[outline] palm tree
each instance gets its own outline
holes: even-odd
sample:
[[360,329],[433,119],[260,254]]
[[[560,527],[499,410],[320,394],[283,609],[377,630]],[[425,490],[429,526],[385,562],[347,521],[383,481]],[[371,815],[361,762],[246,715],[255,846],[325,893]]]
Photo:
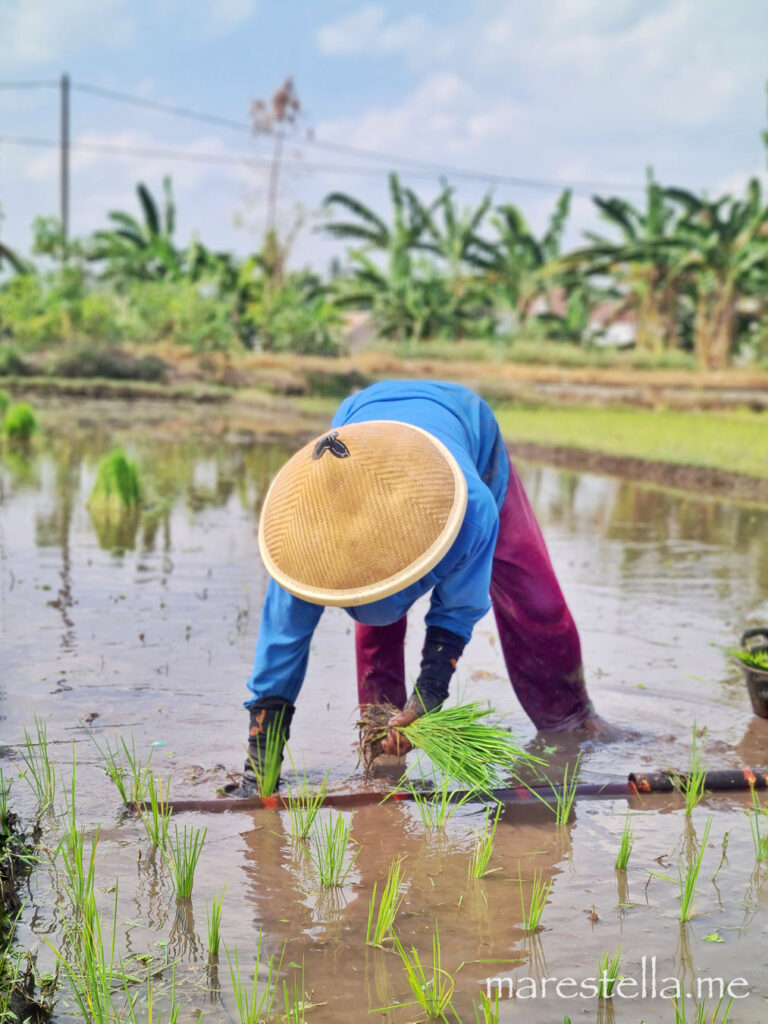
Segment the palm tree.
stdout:
[[689,289],[694,302],[694,347],[701,366],[708,369],[720,369],[727,365],[732,354],[737,334],[739,313],[749,304],[765,311],[768,286],[768,205],[764,204],[760,182],[754,178],[749,181],[744,200],[726,196],[713,200],[701,198],[685,190],[672,188],[665,191],[667,197],[679,203],[684,210],[673,251],[676,262],[676,271]]

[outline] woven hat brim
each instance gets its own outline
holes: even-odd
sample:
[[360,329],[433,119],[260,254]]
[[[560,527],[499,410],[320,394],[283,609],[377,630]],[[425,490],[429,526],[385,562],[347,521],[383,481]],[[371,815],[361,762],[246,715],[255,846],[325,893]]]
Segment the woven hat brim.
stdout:
[[[465,477],[452,453],[442,442],[427,431],[412,424],[401,424],[427,437],[444,458],[451,471],[454,483],[454,501],[441,532],[421,556],[399,572],[368,585],[346,590],[314,587],[306,585],[281,571],[270,556],[264,536],[265,517],[263,512],[259,526],[259,549],[266,568],[271,577],[288,592],[310,603],[324,606],[351,607],[372,603],[387,597],[404,589],[420,579],[436,566],[449,550],[458,534],[464,519],[467,505],[467,485]],[[268,506],[270,495],[268,491],[263,508]],[[275,486],[277,476],[269,489]],[[371,423],[388,421],[365,421]]]

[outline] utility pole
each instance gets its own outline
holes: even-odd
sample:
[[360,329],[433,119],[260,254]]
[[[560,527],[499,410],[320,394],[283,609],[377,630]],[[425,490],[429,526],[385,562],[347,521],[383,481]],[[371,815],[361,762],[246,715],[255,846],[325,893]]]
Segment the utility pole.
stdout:
[[69,234],[69,106],[70,82],[68,74],[62,73],[60,80],[60,214],[61,228],[66,250]]

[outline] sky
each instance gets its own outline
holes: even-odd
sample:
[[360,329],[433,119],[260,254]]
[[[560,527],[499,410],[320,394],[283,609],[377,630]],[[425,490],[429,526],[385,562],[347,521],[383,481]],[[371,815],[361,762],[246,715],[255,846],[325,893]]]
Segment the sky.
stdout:
[[[77,236],[107,225],[108,210],[137,211],[135,184],[141,180],[157,193],[165,173],[173,177],[180,243],[197,236],[211,247],[245,253],[257,249],[266,219],[267,170],[274,141],[250,131],[250,102],[269,97],[288,75],[293,76],[303,112],[287,150],[290,165],[280,177],[280,225],[296,232],[291,262],[323,268],[339,246],[319,233],[322,199],[333,190],[346,190],[385,215],[388,205],[386,174],[396,159],[417,162],[401,166],[404,178],[425,200],[437,195],[441,170],[454,186],[460,204],[475,204],[491,186],[495,201],[517,203],[537,230],[547,223],[561,184],[576,186],[567,240],[576,245],[585,229],[600,229],[591,194],[621,194],[640,202],[647,167],[663,182],[714,194],[741,189],[751,175],[765,176],[766,80],[768,76],[768,3],[764,0],[497,0],[362,3],[346,0],[0,0],[0,201],[4,215],[0,238],[23,253],[30,249],[32,218],[58,213],[59,157],[56,147],[21,145],[11,139],[57,140],[60,74],[71,76],[71,230]],[[85,85],[214,115],[214,123],[179,117],[93,95]],[[191,160],[149,156],[151,151],[177,151]],[[385,155],[362,159],[343,146]]]

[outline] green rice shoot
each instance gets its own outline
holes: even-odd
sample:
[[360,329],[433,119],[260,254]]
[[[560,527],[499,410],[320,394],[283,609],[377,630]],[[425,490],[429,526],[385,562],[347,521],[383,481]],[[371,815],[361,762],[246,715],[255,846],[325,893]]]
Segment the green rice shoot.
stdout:
[[11,397],[7,391],[0,389],[0,418],[1,420],[4,416],[11,403]]
[[706,1002],[700,1002],[695,1008],[695,1017],[687,1017],[685,999],[681,1003],[676,999],[672,1000],[675,1014],[674,1024],[727,1024],[734,1001],[733,997],[723,1006],[725,999],[724,994],[713,1007]]
[[318,786],[313,785],[309,779],[305,769],[298,783],[295,788],[286,783],[286,790],[287,798],[286,803],[290,826],[291,837],[296,841],[303,841],[310,835],[318,814],[327,794],[329,771],[325,775]]
[[395,935],[394,942],[396,950],[404,969],[415,1001],[384,1008],[381,1011],[417,1005],[425,1012],[429,1021],[448,1021],[446,1011],[450,1010],[454,1017],[459,1019],[451,1003],[455,985],[454,979],[442,966],[438,924],[436,920],[432,941],[432,960],[431,969],[423,963],[415,946],[408,952]]
[[[675,784],[685,801],[685,813],[689,817],[695,808],[701,801],[705,794],[706,771],[696,724],[695,721],[692,728],[692,744],[688,770],[684,776],[675,775]],[[706,737],[706,729],[702,732],[701,741]]]
[[3,432],[8,439],[19,441],[29,441],[34,433],[39,429],[38,421],[30,405],[26,403],[17,403],[8,407],[5,413],[2,425]]
[[768,651],[761,649],[752,650],[746,649],[739,649],[727,648],[726,652],[746,666],[760,671],[764,671],[768,672]]
[[581,777],[581,753],[579,753],[573,765],[566,763],[563,774],[562,782],[558,785],[545,775],[543,775],[552,792],[552,798],[543,795],[535,788],[527,787],[543,804],[554,811],[557,826],[563,826],[567,824],[571,815]]
[[518,864],[518,875],[522,914],[522,925],[525,930],[532,933],[541,930],[541,920],[553,883],[553,878],[545,883],[543,879],[543,875],[541,870],[534,871],[531,887],[530,901],[526,907],[521,869]]
[[93,733],[89,732],[90,737],[103,761],[105,771],[116,787],[123,803],[126,806],[144,801],[151,778],[150,768],[152,757],[152,749],[145,764],[136,752],[135,741],[132,734],[130,740],[130,749],[124,737],[120,737],[114,748],[107,737],[101,747]]
[[153,847],[163,850],[167,847],[172,808],[168,802],[170,791],[170,780],[164,789],[162,780],[150,771],[147,776],[147,798],[140,813],[141,820],[144,825],[146,833]]
[[475,1004],[474,1010],[475,1020],[475,1024],[499,1024],[500,1004],[500,997],[499,990],[495,989],[493,997],[489,997],[486,993],[481,993],[479,1004]]
[[135,512],[139,508],[142,498],[138,469],[134,461],[128,459],[122,449],[116,448],[101,460],[98,467],[96,480],[87,504],[91,513],[108,518],[118,518],[127,512]]
[[220,929],[223,901],[226,890],[226,882],[221,896],[213,899],[211,905],[206,907],[207,929],[208,949],[209,959],[217,960],[220,946]]
[[348,860],[347,855],[351,839],[351,824],[341,814],[335,815],[331,813],[327,819],[319,824],[312,835],[311,859],[319,877],[322,886],[331,888],[343,885],[360,851],[359,846]]
[[259,929],[254,967],[250,983],[242,977],[237,946],[233,950],[233,954],[225,947],[239,1024],[260,1024],[271,1017],[277,990],[278,981],[285,953],[284,945],[278,959],[274,954],[266,959],[265,966],[262,965],[263,930]]
[[263,799],[273,794],[278,787],[282,765],[283,752],[285,737],[283,723],[284,713],[282,709],[277,716],[267,726],[264,736],[264,742],[261,752],[262,756],[257,760],[248,752],[248,760],[255,778],[259,797]]
[[377,947],[382,947],[385,940],[392,940],[394,936],[393,925],[398,911],[404,897],[403,886],[403,856],[397,856],[390,865],[378,908],[376,911],[376,901],[378,882],[374,882],[369,908],[366,936],[366,945]]
[[756,864],[768,861],[768,834],[762,830],[768,821],[768,814],[761,804],[757,791],[752,788],[752,810],[748,813]]
[[185,825],[182,834],[175,825],[174,838],[169,840],[164,855],[170,869],[176,893],[178,899],[187,899],[192,896],[195,870],[200,857],[207,832],[207,827],[201,830]]
[[46,723],[35,714],[35,737],[24,729],[24,743],[19,753],[26,767],[23,776],[35,794],[39,813],[43,813],[53,805],[56,789],[56,768],[50,757]]
[[620,980],[618,971],[620,962],[621,952],[620,946],[612,958],[607,951],[602,955],[599,961],[598,968],[598,998],[605,1000],[612,999],[614,989],[617,981]]
[[678,884],[680,900],[680,922],[685,923],[694,916],[696,904],[697,885],[708,840],[713,820],[711,815],[707,820],[697,854],[687,866],[678,865],[678,875],[676,879],[666,875],[654,872],[648,872],[654,877]]
[[630,812],[627,809],[619,849],[615,863],[616,869],[620,871],[626,871],[636,837],[631,826]]
[[445,776],[438,785],[430,790],[417,789],[412,779],[407,779],[407,786],[424,827],[428,831],[435,831],[444,829],[448,822],[462,805],[471,799],[472,791],[463,792],[452,788],[452,779]]
[[469,876],[476,878],[482,878],[491,873],[500,869],[497,868],[489,869],[488,865],[492,855],[496,832],[500,816],[502,805],[498,804],[493,818],[491,820],[492,808],[486,808],[484,826],[482,830],[477,832],[476,841],[469,861]]
[[510,776],[514,776],[520,764],[530,764],[538,761],[520,748],[509,731],[488,721],[494,714],[493,709],[478,702],[472,702],[427,712],[408,725],[397,727],[414,748],[422,750],[443,775],[475,791],[489,793],[493,788],[507,785]]

